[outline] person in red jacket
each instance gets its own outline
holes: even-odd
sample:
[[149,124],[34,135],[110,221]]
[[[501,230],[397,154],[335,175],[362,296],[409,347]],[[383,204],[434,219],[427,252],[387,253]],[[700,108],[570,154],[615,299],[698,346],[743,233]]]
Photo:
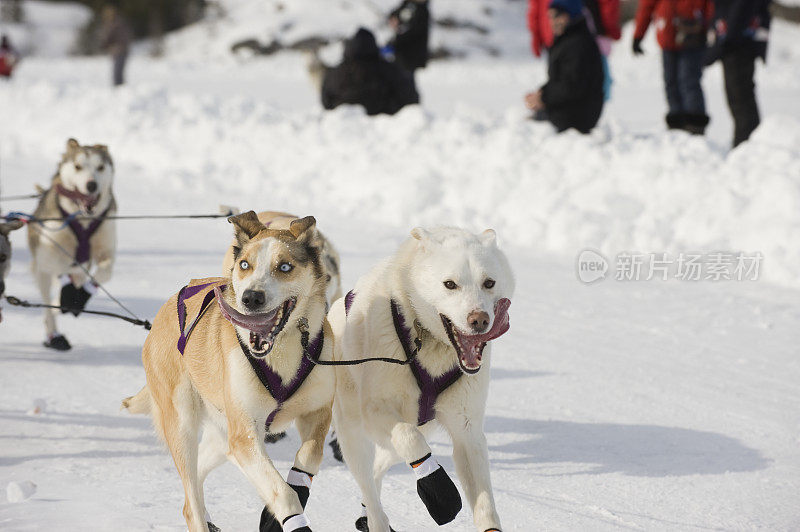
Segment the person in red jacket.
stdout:
[[640,0],[636,16],[636,25],[633,42],[633,54],[638,55],[644,54],[641,42],[652,20],[655,20],[658,42],[662,50],[664,80],[669,111],[665,121],[670,129],[683,129],[694,134],[703,134],[709,120],[706,110],[701,83],[708,26],[713,7],[712,0]]
[[10,78],[14,68],[19,59],[19,57],[16,51],[11,44],[9,38],[5,35],[0,36],[0,77],[5,78]]

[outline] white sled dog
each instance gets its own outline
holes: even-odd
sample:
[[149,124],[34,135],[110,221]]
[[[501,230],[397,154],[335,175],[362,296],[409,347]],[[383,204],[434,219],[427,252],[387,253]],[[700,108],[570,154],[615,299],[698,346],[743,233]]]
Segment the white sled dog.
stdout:
[[[333,359],[332,333],[326,319],[326,279],[321,257],[322,244],[313,216],[293,220],[284,228],[267,228],[252,210],[228,219],[235,227],[234,265],[226,276],[192,281],[163,305],[144,344],[142,356],[148,384],[136,395],[123,400],[123,406],[133,413],[151,413],[156,429],[168,445],[185,490],[184,516],[191,532],[217,530],[205,511],[203,484],[208,473],[227,459],[238,465],[266,504],[261,517],[260,532],[311,531],[304,509],[313,477],[320,468],[325,437],[330,425],[336,378],[331,367],[316,365],[316,361]],[[284,430],[293,420],[303,441],[285,482],[270,460],[262,443],[266,433]]]
[[[12,247],[8,236],[11,231],[21,228],[24,222],[17,220],[13,220],[8,222],[0,222],[0,301],[5,293],[5,279],[10,268]],[[2,322],[2,307],[0,307],[0,322]]]
[[[98,283],[103,284],[111,278],[116,249],[116,228],[114,220],[107,218],[116,214],[116,203],[112,190],[114,167],[107,147],[103,145],[82,146],[74,139],[69,139],[50,188],[44,191],[33,216],[40,219],[53,219],[39,224],[34,222],[28,223],[28,241],[32,260],[31,267],[44,304],[51,303],[52,285],[60,281],[61,291],[60,304],[77,316],[97,287],[89,278],[79,264],[89,270],[94,269],[93,276]],[[44,320],[46,336],[45,346],[57,350],[69,350],[71,346],[66,338],[56,330],[56,310],[44,309]]]
[[489,229],[478,236],[457,228],[414,229],[395,255],[372,270],[343,299],[336,302],[328,316],[336,339],[335,360],[347,360],[378,356],[411,362],[406,365],[377,362],[338,367],[334,420],[344,457],[362,492],[362,515],[356,522],[356,529],[374,532],[389,532],[389,521],[380,504],[381,479],[390,466],[401,461],[408,463],[417,477],[417,490],[430,515],[440,526],[453,520],[461,508],[461,499],[453,482],[432,455],[426,437],[438,422],[451,436],[454,448],[453,459],[479,532],[501,530],[490,482],[487,443],[482,429],[489,382],[489,342],[509,329],[508,309],[515,284],[509,263],[496,244],[495,232]]

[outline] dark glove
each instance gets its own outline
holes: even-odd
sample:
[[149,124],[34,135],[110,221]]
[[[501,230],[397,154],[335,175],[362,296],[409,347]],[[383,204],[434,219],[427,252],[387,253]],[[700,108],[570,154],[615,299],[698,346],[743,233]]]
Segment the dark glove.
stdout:
[[634,55],[643,55],[644,51],[641,45],[642,39],[634,39],[633,42],[632,46],[632,50]]
[[78,316],[84,309],[86,304],[91,296],[91,293],[82,287],[79,288],[70,282],[64,285],[61,290],[60,299],[61,312],[64,313],[70,312],[76,316]]

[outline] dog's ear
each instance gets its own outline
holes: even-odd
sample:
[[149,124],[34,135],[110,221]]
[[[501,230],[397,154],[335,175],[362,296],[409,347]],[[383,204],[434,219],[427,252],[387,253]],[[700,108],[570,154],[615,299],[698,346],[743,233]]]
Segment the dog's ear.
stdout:
[[316,219],[312,216],[306,216],[306,217],[294,220],[290,224],[289,231],[298,241],[303,235],[306,240],[311,238],[316,231],[310,231],[316,227]]
[[72,152],[80,148],[80,144],[77,140],[73,138],[69,138],[67,141],[66,145],[66,149],[68,153]]
[[478,237],[481,242],[484,246],[489,247],[496,245],[496,232],[492,229],[487,229],[481,233]]
[[107,145],[97,144],[92,147],[100,153],[104,160],[104,161],[113,166],[113,161],[110,155]]
[[234,225],[235,229],[235,236],[240,246],[241,247],[246,241],[255,237],[261,230],[265,229],[265,227],[259,220],[255,212],[253,210],[234,216],[229,217],[228,221]]
[[20,228],[25,224],[20,220],[15,219],[4,223],[0,223],[0,235],[6,236],[12,231]]
[[417,228],[412,229],[411,233],[410,233],[413,238],[423,243],[429,240],[431,235],[430,232],[425,229],[420,227],[415,227]]

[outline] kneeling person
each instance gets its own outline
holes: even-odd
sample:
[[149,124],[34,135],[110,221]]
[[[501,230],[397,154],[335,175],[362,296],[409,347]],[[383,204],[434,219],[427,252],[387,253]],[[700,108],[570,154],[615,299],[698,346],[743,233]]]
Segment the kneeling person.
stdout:
[[549,52],[548,65],[548,81],[538,91],[528,94],[525,99],[526,106],[533,111],[542,112],[559,132],[572,128],[587,134],[597,123],[601,114],[604,100],[603,91],[604,75],[601,56],[595,40],[582,13],[582,5],[580,0],[551,0],[548,13],[554,37],[554,42]]

